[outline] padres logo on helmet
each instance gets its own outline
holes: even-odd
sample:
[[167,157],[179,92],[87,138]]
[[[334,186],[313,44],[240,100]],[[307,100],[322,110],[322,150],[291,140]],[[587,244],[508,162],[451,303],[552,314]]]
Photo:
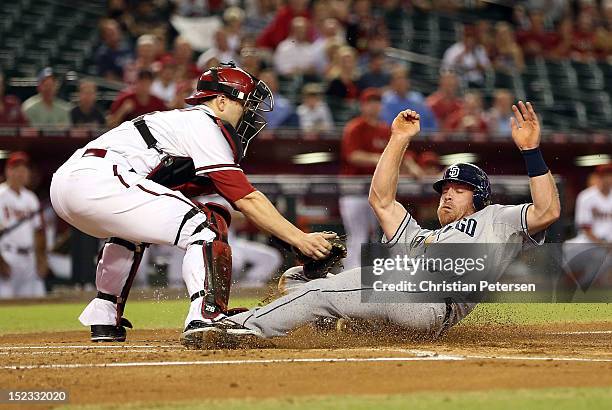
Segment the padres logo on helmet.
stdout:
[[454,178],[455,178],[459,175],[460,171],[460,168],[457,166],[452,166],[448,169],[448,173],[449,177]]
[[459,163],[453,165],[446,169],[442,178],[433,184],[433,188],[439,193],[441,193],[445,182],[450,181],[464,183],[470,185],[474,190],[473,200],[475,209],[478,211],[491,204],[491,191],[489,179],[486,173],[476,165],[468,163]]

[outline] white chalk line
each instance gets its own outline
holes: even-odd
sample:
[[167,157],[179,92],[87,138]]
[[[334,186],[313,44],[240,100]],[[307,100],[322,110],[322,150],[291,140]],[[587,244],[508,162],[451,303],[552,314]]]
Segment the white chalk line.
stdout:
[[612,358],[591,358],[569,357],[557,357],[535,356],[495,356],[473,355],[466,355],[463,357],[470,359],[500,360],[515,360],[538,361],[562,361],[585,362],[612,362]]
[[222,360],[190,361],[146,362],[109,363],[87,364],[61,364],[39,365],[24,365],[6,366],[0,367],[0,369],[7,370],[42,369],[66,369],[89,368],[133,367],[170,366],[191,366],[198,365],[202,366],[211,365],[229,365],[262,364],[297,363],[344,363],[367,362],[396,362],[419,361],[458,361],[465,360],[463,356],[443,355],[437,355],[433,356],[409,357],[387,357],[365,358],[297,358],[273,359]]
[[63,345],[28,346],[0,346],[0,351],[5,350],[25,350],[32,349],[30,350],[55,349],[82,349],[86,350],[91,349],[113,349],[117,350],[126,349],[171,349],[184,350],[184,347],[177,345],[129,345],[107,344],[109,345],[102,344],[80,345]]
[[546,334],[559,335],[574,335],[595,334],[612,334],[612,330],[603,330],[601,331],[576,331],[560,332],[556,332],[548,333]]
[[0,369],[5,370],[59,369],[102,368],[125,367],[154,367],[177,366],[199,366],[232,365],[273,364],[302,363],[348,363],[371,362],[401,362],[424,361],[454,361],[477,360],[504,360],[527,361],[559,361],[582,362],[612,362],[612,358],[594,358],[539,356],[496,356],[474,355],[458,355],[438,354],[434,352],[414,350],[415,356],[405,357],[343,358],[299,358],[265,359],[225,360],[179,361],[137,362],[62,364],[34,365],[24,365],[2,366]]
[[[58,355],[64,355],[75,354],[75,351],[65,351],[47,350],[43,351],[29,350],[17,350],[13,351],[0,351],[0,355],[6,355],[4,356],[13,355],[49,355],[53,354]],[[116,349],[114,350],[105,350],[104,353],[160,353],[164,351],[160,349]]]

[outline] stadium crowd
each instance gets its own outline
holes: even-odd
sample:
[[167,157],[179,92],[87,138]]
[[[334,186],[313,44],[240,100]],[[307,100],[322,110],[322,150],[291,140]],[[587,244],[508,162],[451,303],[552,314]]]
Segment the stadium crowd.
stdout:
[[[509,136],[508,119],[513,98],[512,90],[498,89],[486,96],[482,90],[487,69],[510,73],[524,71],[526,59],[538,57],[584,61],[609,59],[612,54],[612,1],[531,0],[514,2],[508,21],[476,19],[457,28],[458,40],[443,53],[438,89],[428,96],[412,88],[409,68],[384,54],[388,46],[401,47],[396,38],[407,15],[435,9],[452,15],[462,13],[478,16],[483,3],[454,0],[389,0],[378,2],[367,0],[287,0],[204,0],[148,1],[109,0],[107,16],[99,22],[100,42],[95,54],[98,77],[122,84],[124,88],[106,111],[97,101],[96,81],[81,79],[76,99],[70,103],[57,98],[58,81],[51,67],[42,69],[37,80],[37,94],[20,104],[19,100],[4,93],[4,79],[0,77],[0,125],[28,125],[34,127],[112,127],[147,112],[185,107],[184,97],[189,95],[199,74],[208,68],[231,60],[268,83],[274,92],[277,109],[269,115],[269,128],[298,127],[307,135],[333,131],[335,126],[357,115],[360,94],[369,87],[383,90],[381,119],[389,124],[398,110],[409,108],[421,113],[424,131],[467,131]],[[196,53],[187,39],[177,33],[169,22],[173,15],[193,18],[218,16],[222,24],[211,34],[212,46],[201,54]],[[282,89],[291,91],[290,95],[283,95]]]

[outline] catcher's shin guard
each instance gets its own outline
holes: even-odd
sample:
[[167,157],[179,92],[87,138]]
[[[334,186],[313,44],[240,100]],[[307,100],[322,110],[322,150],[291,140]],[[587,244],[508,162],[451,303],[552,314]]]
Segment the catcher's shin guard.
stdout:
[[228,304],[231,285],[232,267],[232,258],[231,249],[228,243],[228,227],[230,222],[229,213],[221,205],[210,203],[203,205],[198,203],[199,208],[207,215],[208,228],[215,233],[215,239],[210,242],[198,241],[202,244],[205,272],[204,289],[191,295],[191,302],[200,297],[204,298],[202,305],[202,316],[206,319],[216,319],[222,314],[228,314]]
[[106,300],[116,304],[117,309],[116,320],[116,328],[125,327],[132,328],[131,324],[127,319],[123,318],[124,309],[136,274],[140,265],[145,250],[148,246],[148,244],[142,244],[138,245],[120,238],[113,237],[109,239],[107,243],[111,243],[123,246],[134,253],[132,265],[131,266],[127,278],[119,295],[113,295],[99,291],[96,297],[100,299]]

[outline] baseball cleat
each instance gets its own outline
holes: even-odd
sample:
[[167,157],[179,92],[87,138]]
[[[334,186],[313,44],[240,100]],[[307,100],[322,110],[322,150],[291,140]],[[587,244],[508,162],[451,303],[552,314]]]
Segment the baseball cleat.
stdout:
[[230,349],[239,347],[262,338],[260,334],[226,318],[221,320],[213,322],[206,322],[197,320],[191,321],[182,334],[180,340],[182,345],[190,349],[217,349],[221,348]]
[[308,282],[310,280],[304,275],[303,266],[295,266],[288,269],[283,273],[279,279],[277,287],[279,292],[283,296],[293,291],[303,284]]
[[133,328],[132,324],[126,319],[122,318],[119,326],[113,325],[91,325],[91,342],[125,342],[126,338],[126,328]]

